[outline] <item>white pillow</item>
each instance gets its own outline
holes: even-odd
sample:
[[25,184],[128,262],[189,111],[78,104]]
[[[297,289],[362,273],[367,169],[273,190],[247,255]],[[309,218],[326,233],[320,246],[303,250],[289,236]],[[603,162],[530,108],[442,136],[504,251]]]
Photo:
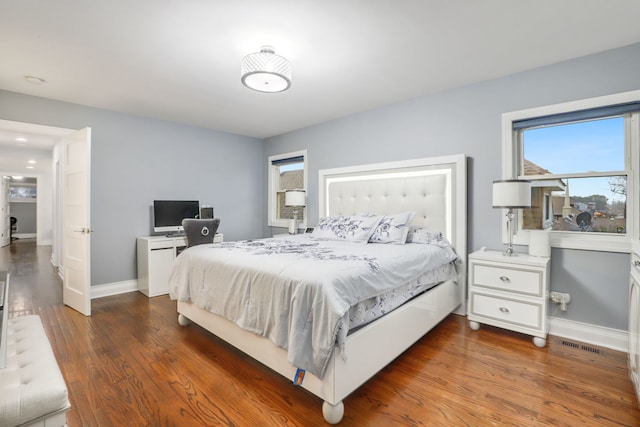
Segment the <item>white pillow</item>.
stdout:
[[419,243],[434,244],[443,247],[450,246],[450,244],[444,236],[442,232],[423,227],[411,226],[408,233],[407,238],[407,243]]
[[369,239],[369,243],[382,243],[403,244],[406,242],[410,224],[415,214],[414,210],[399,214],[383,216]]
[[338,216],[334,217],[322,217],[311,234],[312,238],[324,240],[339,240],[363,243],[367,243],[375,228],[383,217],[381,216],[373,216],[369,217],[361,216]]

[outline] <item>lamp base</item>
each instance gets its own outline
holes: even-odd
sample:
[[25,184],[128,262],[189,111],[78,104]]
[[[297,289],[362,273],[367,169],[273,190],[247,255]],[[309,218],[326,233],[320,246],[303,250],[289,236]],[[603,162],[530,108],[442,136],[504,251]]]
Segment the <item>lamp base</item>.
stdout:
[[292,234],[297,234],[298,231],[297,226],[297,219],[291,219],[289,225],[289,234],[294,235]]
[[519,255],[513,250],[513,225],[514,213],[512,208],[509,208],[507,214],[506,214],[508,234],[509,236],[509,241],[506,249],[503,253],[504,256],[509,256],[514,257]]
[[502,253],[504,257],[505,256],[515,257],[519,256],[518,253],[514,252],[512,248],[508,248]]

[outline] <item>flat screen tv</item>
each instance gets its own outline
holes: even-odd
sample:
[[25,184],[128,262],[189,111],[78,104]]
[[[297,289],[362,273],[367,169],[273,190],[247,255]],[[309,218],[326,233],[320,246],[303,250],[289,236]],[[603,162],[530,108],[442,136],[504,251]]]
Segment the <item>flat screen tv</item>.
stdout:
[[170,234],[183,231],[182,222],[183,218],[197,218],[199,214],[199,201],[167,200],[154,200],[153,205],[154,232]]

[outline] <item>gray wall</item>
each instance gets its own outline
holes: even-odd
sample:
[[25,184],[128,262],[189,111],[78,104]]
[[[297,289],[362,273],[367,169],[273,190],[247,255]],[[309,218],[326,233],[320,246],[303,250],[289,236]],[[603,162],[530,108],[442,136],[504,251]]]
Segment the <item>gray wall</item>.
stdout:
[[[639,44],[403,102],[268,139],[264,147],[255,139],[8,92],[0,90],[0,119],[13,120],[76,129],[92,127],[91,202],[92,229],[92,285],[136,279],[135,237],[151,233],[150,206],[155,198],[194,198],[214,206],[217,216],[222,218],[221,230],[228,241],[270,235],[271,229],[266,226],[267,156],[306,148],[308,152],[309,226],[317,222],[318,170],[351,165],[462,153],[468,154],[469,250],[473,251],[483,246],[501,249],[500,226],[503,215],[490,207],[492,181],[501,177],[501,113],[631,90],[640,89],[640,48]],[[557,315],[573,320],[617,329],[626,330],[629,255],[623,254],[553,249],[551,289],[571,293],[572,299],[568,312]]]
[[[314,226],[318,217],[318,171],[322,169],[369,163],[464,153],[469,156],[468,169],[468,224],[469,230],[468,245],[470,252],[483,246],[500,249],[502,212],[491,207],[491,182],[501,177],[501,113],[626,91],[640,89],[640,44],[631,46],[451,90],[392,105],[267,139],[265,143],[264,163],[270,155],[303,149],[308,149],[308,206],[309,226]],[[557,315],[571,320],[623,330],[627,330],[629,255],[588,251],[553,249],[552,254],[551,289],[570,293],[572,298],[568,311]]]
[[17,226],[16,234],[35,234],[37,230],[36,225],[37,218],[36,209],[36,203],[12,202],[10,204],[10,215],[17,219],[16,227]]
[[221,218],[220,230],[228,240],[261,237],[266,221],[266,200],[262,183],[264,168],[262,140],[124,114],[4,91],[0,91],[0,118],[4,119],[73,129],[92,128],[91,155],[91,226],[95,231],[91,237],[91,284],[97,285],[136,279],[136,237],[151,235],[151,206],[154,199],[192,199],[214,206],[216,216]]

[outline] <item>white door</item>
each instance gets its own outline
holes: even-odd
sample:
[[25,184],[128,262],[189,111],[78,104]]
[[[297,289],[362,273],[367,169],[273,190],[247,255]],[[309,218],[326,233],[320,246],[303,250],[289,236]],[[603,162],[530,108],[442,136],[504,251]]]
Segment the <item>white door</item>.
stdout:
[[91,315],[90,288],[90,183],[90,128],[85,128],[64,137],[63,174],[63,260],[64,271],[63,280],[63,300],[65,304],[87,316]]
[[0,248],[10,244],[10,210],[9,187],[9,178],[4,176],[1,178],[0,191]]

